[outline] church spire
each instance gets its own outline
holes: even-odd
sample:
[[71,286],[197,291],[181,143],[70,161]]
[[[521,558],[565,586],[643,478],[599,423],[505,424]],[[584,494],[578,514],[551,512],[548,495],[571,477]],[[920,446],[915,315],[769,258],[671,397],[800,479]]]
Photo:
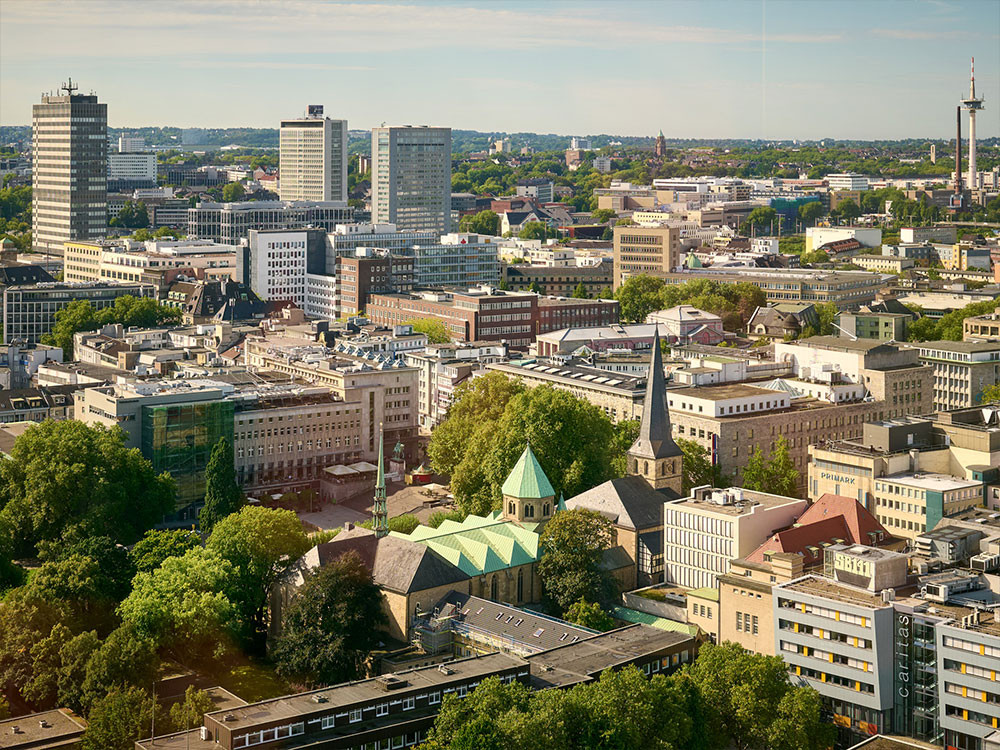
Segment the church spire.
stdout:
[[385,537],[388,533],[388,518],[385,481],[383,446],[384,437],[381,422],[379,428],[379,446],[377,470],[377,477],[374,496],[373,511],[373,529],[377,538]]
[[682,486],[682,452],[672,438],[670,421],[667,407],[663,369],[658,330],[654,334],[639,436],[628,451],[628,474],[642,477],[654,490],[669,489],[679,494]]
[[639,436],[628,453],[639,458],[658,459],[681,455],[681,451],[673,441],[668,410],[666,404],[665,385],[658,333],[656,329],[654,336]]

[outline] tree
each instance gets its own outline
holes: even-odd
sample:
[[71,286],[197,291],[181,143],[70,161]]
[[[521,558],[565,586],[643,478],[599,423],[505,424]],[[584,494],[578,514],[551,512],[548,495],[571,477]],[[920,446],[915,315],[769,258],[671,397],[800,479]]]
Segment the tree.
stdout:
[[125,686],[146,686],[152,684],[158,665],[156,645],[152,640],[141,636],[128,626],[121,626],[111,633],[92,654],[86,665],[85,676],[81,689],[83,708],[88,711],[113,688]]
[[758,206],[749,213],[744,222],[740,227],[740,233],[746,235],[756,233],[757,230],[762,230],[769,234],[773,233],[772,225],[777,217],[777,212],[774,208],[763,206]]
[[664,282],[646,274],[639,274],[628,279],[619,287],[614,296],[620,302],[620,316],[624,321],[633,322],[645,322],[647,316],[651,313],[666,307],[664,300]]
[[23,590],[26,597],[45,602],[60,609],[63,618],[81,627],[89,629],[93,627],[108,630],[115,603],[106,590],[111,587],[101,574],[97,563],[94,559],[77,554],[72,554],[60,560],[45,562],[32,574]]
[[807,265],[824,263],[829,262],[829,255],[825,251],[817,249],[812,251],[802,253],[800,257],[800,262]]
[[522,239],[531,239],[544,240],[550,238],[558,238],[559,234],[558,230],[549,228],[545,223],[536,221],[528,221],[523,224],[517,236]]
[[572,298],[580,299],[584,299],[589,298],[589,294],[588,294],[584,285],[582,281],[577,285],[572,294]]
[[755,447],[744,468],[742,486],[747,489],[779,495],[795,497],[798,489],[799,474],[788,452],[788,444],[783,436],[779,436],[769,457],[766,461],[759,447]]
[[606,632],[614,627],[614,620],[596,603],[592,603],[580,598],[565,611],[565,619],[580,626]]
[[280,674],[302,680],[310,685],[331,684],[356,679],[364,674],[366,662],[383,637],[377,629],[386,622],[381,591],[356,553],[351,552],[309,574],[288,606],[282,619],[281,631],[272,649],[272,656]]
[[798,207],[798,218],[806,225],[814,226],[816,221],[823,215],[824,211],[822,203],[818,201],[813,201],[808,203],[803,204]]
[[227,516],[239,510],[245,504],[245,497],[236,479],[233,448],[225,437],[220,437],[212,451],[205,472],[205,503],[199,513],[199,525],[203,531],[210,532],[215,524]]
[[139,636],[150,640],[160,646],[202,656],[213,651],[217,643],[228,633],[235,636],[237,610],[235,602],[238,573],[234,565],[215,550],[197,547],[178,557],[169,557],[155,570],[136,574],[131,594],[123,601],[118,610],[123,622]]
[[534,278],[529,285],[527,291],[539,295],[543,294],[543,289]]
[[729,484],[728,479],[722,474],[720,466],[712,463],[709,453],[703,446],[691,440],[680,438],[675,440],[683,455],[682,461],[683,471],[682,492],[687,496],[694,487],[709,485],[715,488],[726,488]]
[[223,202],[237,202],[242,200],[245,196],[246,192],[242,184],[238,182],[231,182],[222,187],[222,198]]
[[166,559],[183,555],[189,550],[201,546],[201,538],[196,532],[182,529],[173,530],[150,530],[132,548],[129,553],[130,559],[137,572],[151,572],[160,566]]
[[837,335],[837,331],[834,327],[834,322],[841,312],[834,302],[827,302],[814,306],[819,320],[819,335]]
[[841,217],[849,223],[858,218],[861,214],[861,210],[857,203],[852,199],[848,199],[837,203],[837,208]]
[[543,550],[538,569],[546,599],[562,612],[566,612],[573,603],[579,600],[598,601],[606,599],[611,593],[613,584],[600,566],[603,552],[612,546],[615,538],[614,528],[610,520],[596,512],[584,509],[574,509],[559,512],[547,522],[539,540]]
[[592,220],[595,224],[601,224],[606,223],[617,217],[617,213],[612,209],[596,209],[591,212]]
[[135,741],[148,736],[154,707],[153,702],[143,689],[136,687],[121,687],[112,689],[108,694],[97,701],[90,713],[88,726],[81,740],[81,750],[131,750],[134,746]]
[[500,232],[500,218],[498,214],[492,211],[487,209],[474,214],[469,214],[461,218],[458,231],[494,236],[498,236]]
[[276,580],[305,553],[310,545],[297,516],[292,511],[248,506],[216,523],[206,547],[233,565],[235,573],[230,599],[234,606],[235,623],[245,644],[252,650],[262,651],[264,645],[268,596]]
[[981,403],[986,404],[996,402],[1000,402],[1000,384],[995,384],[984,389],[982,393]]
[[127,549],[106,536],[96,536],[90,537],[68,536],[58,541],[46,541],[38,543],[39,556],[42,560],[55,562],[61,561],[73,556],[78,556],[90,559],[96,564],[96,594],[111,601],[118,602],[129,594],[132,579],[136,571],[130,560]]
[[205,691],[197,689],[190,684],[184,692],[184,700],[171,706],[169,712],[169,720],[170,728],[175,732],[180,732],[201,726],[204,714],[215,710],[215,704],[211,696]]
[[174,484],[168,474],[154,475],[151,464],[135,449],[125,449],[122,430],[86,425],[78,420],[47,421],[31,427],[18,437],[11,451],[12,460],[0,463],[0,496],[5,504],[0,513],[0,529],[9,529],[14,547],[27,555],[39,541],[72,536],[106,536],[116,542],[131,543],[173,508]]
[[[750,653],[732,642],[721,645],[706,644],[701,648],[697,659],[688,672],[715,721],[719,722],[738,750],[769,750],[773,748],[796,748],[802,750],[821,750],[833,744],[833,727],[825,722],[820,714],[820,700],[785,698],[800,691],[811,693],[811,688],[795,688],[789,683],[787,666],[781,656],[763,656]],[[779,731],[791,731],[791,735],[780,738]]]
[[412,325],[414,333],[422,333],[428,336],[428,344],[441,344],[451,342],[451,336],[446,325],[440,320],[433,318],[420,318],[407,320],[403,325]]
[[[181,311],[177,308],[161,304],[151,297],[137,298],[130,295],[124,295],[117,298],[114,305],[95,312],[89,300],[76,300],[55,313],[55,322],[50,333],[42,337],[43,343],[60,347],[66,360],[73,359],[73,334],[83,331],[94,331],[105,325],[112,323],[120,323],[127,327],[141,327],[146,328],[180,321]],[[151,234],[145,239],[152,239]]]

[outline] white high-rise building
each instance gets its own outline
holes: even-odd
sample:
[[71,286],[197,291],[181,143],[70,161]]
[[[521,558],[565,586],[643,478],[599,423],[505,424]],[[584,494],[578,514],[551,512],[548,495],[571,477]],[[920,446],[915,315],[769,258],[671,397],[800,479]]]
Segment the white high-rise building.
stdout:
[[32,118],[33,159],[32,172],[32,244],[37,251],[61,256],[64,242],[102,237],[107,229],[107,104],[98,103],[97,95],[80,95],[70,79],[58,95],[43,95],[41,103],[33,105]]
[[451,128],[419,126],[377,127],[372,129],[372,224],[395,224],[399,231],[433,232],[442,235],[450,231],[451,207]]
[[347,121],[324,118],[322,105],[309,105],[306,118],[282,120],[280,124],[280,152],[279,195],[281,200],[304,201],[347,201]]
[[131,134],[121,133],[118,139],[118,152],[123,153],[133,153],[144,152],[146,149],[145,139],[143,137]]

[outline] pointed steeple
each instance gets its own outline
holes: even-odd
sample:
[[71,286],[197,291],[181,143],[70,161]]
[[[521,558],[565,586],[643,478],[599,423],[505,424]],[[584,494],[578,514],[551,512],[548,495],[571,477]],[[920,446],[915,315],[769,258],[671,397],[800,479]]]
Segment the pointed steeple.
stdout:
[[384,438],[381,422],[379,428],[379,446],[377,470],[377,477],[374,496],[373,509],[373,529],[377,538],[385,537],[388,533],[388,517],[386,495],[384,464],[384,451],[383,446]]
[[567,510],[567,508],[564,497],[564,495],[561,491],[559,500],[556,506],[556,511],[563,511]]
[[666,402],[665,385],[658,332],[658,327],[654,336],[639,436],[628,452],[631,457],[653,460],[683,455],[671,436],[671,426]]

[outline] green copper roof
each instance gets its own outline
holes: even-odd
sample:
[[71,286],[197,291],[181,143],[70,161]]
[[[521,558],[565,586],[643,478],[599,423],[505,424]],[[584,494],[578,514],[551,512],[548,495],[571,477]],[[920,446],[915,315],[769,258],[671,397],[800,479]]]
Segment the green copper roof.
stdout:
[[540,499],[554,496],[554,490],[537,460],[529,445],[528,445],[502,486],[502,494],[508,496],[521,499]]
[[486,516],[471,515],[461,522],[446,520],[436,529],[421,525],[408,535],[391,531],[390,535],[425,545],[470,576],[480,575],[538,561],[540,554],[537,533],[523,528],[502,518],[498,511]]
[[689,590],[686,595],[690,596],[716,602],[719,602],[719,592],[718,588],[712,587],[703,587],[697,589]]
[[611,608],[610,613],[613,618],[627,622],[648,625],[662,630],[696,636],[698,632],[698,625],[683,623],[625,607],[616,606]]

